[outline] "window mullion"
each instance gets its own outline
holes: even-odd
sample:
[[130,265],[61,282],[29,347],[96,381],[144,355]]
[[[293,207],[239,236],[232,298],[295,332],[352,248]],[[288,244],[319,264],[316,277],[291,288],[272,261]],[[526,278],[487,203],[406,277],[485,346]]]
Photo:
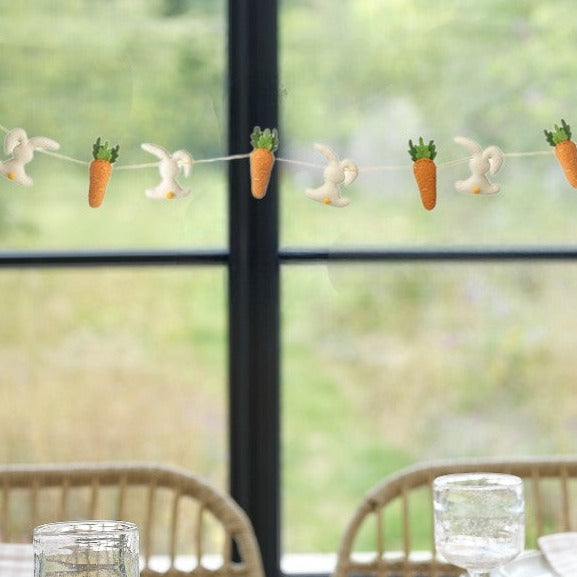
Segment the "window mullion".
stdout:
[[[274,172],[266,198],[259,200],[253,199],[250,192],[249,162],[230,162],[229,170],[229,404],[230,492],[251,518],[262,552],[265,572],[270,577],[280,573],[280,498],[279,301],[278,211],[277,186]],[[277,16],[277,2],[272,0],[229,0],[229,147],[231,154],[250,151],[250,134],[254,126],[274,128],[278,125]]]

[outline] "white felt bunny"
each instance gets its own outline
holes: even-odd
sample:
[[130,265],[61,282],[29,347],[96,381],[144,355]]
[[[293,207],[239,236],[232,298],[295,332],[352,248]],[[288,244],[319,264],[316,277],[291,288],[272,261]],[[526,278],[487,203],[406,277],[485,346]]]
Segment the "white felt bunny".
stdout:
[[190,189],[182,188],[178,182],[177,177],[182,169],[186,177],[190,175],[191,168],[194,161],[192,155],[185,150],[179,150],[171,154],[162,147],[148,143],[141,144],[141,148],[154,155],[160,159],[159,168],[161,179],[160,184],[155,188],[146,190],[146,194],[149,198],[156,199],[178,199],[186,197],[190,193]]
[[328,163],[323,172],[324,184],[319,187],[314,189],[310,188],[306,189],[305,193],[307,197],[318,202],[337,207],[343,207],[349,204],[350,200],[340,196],[340,185],[348,185],[352,183],[358,175],[359,170],[357,165],[352,160],[346,159],[339,162],[338,158],[332,150],[326,146],[318,143],[313,146],[327,159]]
[[33,158],[35,150],[59,150],[59,144],[53,140],[45,137],[37,137],[29,138],[23,128],[14,128],[6,133],[4,144],[4,150],[6,154],[12,154],[11,158],[4,162],[0,162],[0,173],[5,175],[7,178],[25,186],[31,186],[33,182],[32,178],[25,172],[25,165],[29,163]]
[[468,164],[472,174],[467,180],[461,181],[457,181],[455,185],[457,191],[475,194],[497,194],[500,190],[500,186],[492,183],[487,179],[486,174],[495,175],[501,167],[503,163],[503,152],[496,146],[490,146],[483,150],[478,143],[470,139],[463,137],[455,137],[454,141],[468,149],[473,154]]

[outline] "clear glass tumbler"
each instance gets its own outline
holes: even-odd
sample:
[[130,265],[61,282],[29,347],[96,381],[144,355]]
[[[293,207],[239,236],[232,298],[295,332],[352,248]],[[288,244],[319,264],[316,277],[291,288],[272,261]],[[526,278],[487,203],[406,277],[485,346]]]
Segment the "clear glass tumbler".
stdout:
[[523,482],[521,478],[511,475],[488,473],[466,473],[441,476],[435,479],[433,485],[435,543],[438,552],[450,563],[468,570],[470,577],[490,577],[491,571],[513,560],[524,550],[524,507]]
[[64,575],[72,577],[139,577],[139,538],[137,526],[132,523],[120,521],[93,520],[85,521],[64,522],[41,525],[35,528],[33,537],[35,577],[60,577]]

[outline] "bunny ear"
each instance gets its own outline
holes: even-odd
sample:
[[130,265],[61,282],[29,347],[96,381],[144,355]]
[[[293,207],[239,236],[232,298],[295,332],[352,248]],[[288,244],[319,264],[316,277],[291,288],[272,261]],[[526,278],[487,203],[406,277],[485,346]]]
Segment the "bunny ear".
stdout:
[[60,147],[59,143],[49,138],[43,137],[34,137],[29,140],[30,145],[35,149],[54,150],[58,150]]
[[188,177],[190,173],[194,160],[192,156],[188,151],[184,150],[179,150],[173,153],[172,158],[176,161],[178,166],[182,168],[185,176]]
[[353,161],[349,159],[344,159],[340,164],[344,171],[345,177],[343,183],[345,185],[349,185],[354,182],[358,175],[359,171],[358,165]]
[[25,130],[21,128],[16,128],[9,131],[6,135],[4,143],[4,150],[6,154],[12,154],[17,145],[27,142],[28,138]]
[[463,146],[469,150],[473,154],[482,152],[481,146],[475,141],[471,139],[464,137],[458,136],[454,138],[454,142]]
[[315,149],[319,151],[328,161],[336,161],[339,159],[338,158],[334,152],[328,147],[322,144],[316,143],[314,145]]
[[489,160],[490,168],[490,174],[494,175],[498,172],[501,167],[503,163],[504,157],[503,153],[499,147],[495,146],[491,146],[486,148],[483,152],[483,158]]
[[170,154],[162,147],[154,144],[148,143],[141,144],[141,148],[146,151],[160,159],[166,159],[170,157]]

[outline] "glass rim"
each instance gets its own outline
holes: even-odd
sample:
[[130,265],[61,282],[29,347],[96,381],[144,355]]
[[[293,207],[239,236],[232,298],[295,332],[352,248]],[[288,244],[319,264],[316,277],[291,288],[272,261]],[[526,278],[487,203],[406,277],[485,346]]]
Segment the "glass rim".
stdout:
[[34,539],[46,537],[51,538],[56,538],[68,536],[77,536],[88,535],[93,538],[98,538],[100,534],[104,537],[108,537],[115,534],[120,535],[125,534],[138,533],[138,529],[135,523],[126,521],[108,520],[78,520],[76,521],[63,521],[41,524],[34,528],[33,533]]
[[436,477],[433,481],[433,488],[436,490],[441,490],[448,487],[455,487],[463,490],[472,489],[478,490],[484,488],[489,489],[523,486],[523,479],[516,475],[505,473],[498,473],[475,471],[475,472],[447,474]]

